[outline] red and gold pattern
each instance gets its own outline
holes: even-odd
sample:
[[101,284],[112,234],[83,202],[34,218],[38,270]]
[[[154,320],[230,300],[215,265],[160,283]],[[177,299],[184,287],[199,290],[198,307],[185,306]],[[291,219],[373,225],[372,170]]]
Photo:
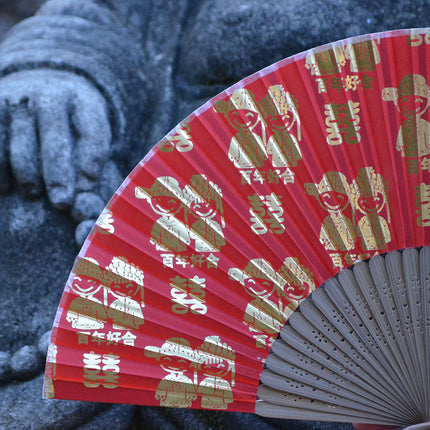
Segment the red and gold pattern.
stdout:
[[79,255],[69,279],[55,321],[46,370],[45,397],[252,412],[255,408],[257,388],[264,361],[279,330],[306,296],[342,268],[386,251],[430,244],[430,41],[429,30],[403,30],[356,38],[328,45],[282,61],[245,79],[204,105],[154,148],[130,174],[102,214]]

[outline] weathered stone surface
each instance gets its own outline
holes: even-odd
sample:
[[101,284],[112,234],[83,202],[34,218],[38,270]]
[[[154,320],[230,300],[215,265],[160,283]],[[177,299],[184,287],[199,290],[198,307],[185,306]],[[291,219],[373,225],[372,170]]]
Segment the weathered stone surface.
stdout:
[[133,412],[133,407],[120,405],[112,409],[106,405],[88,402],[49,400],[41,399],[41,388],[43,384],[43,375],[28,381],[0,387],[0,429],[19,430],[25,429],[38,430],[67,430],[84,428],[88,430],[110,428],[126,429]]
[[37,349],[39,353],[40,354],[41,354],[45,359],[48,348],[50,340],[51,334],[51,330],[47,330],[42,336],[41,335],[37,343]]
[[10,364],[11,355],[9,352],[5,351],[0,351],[0,384],[4,383],[5,382],[10,379],[10,375],[11,371]]
[[44,362],[43,357],[39,353],[37,347],[32,345],[25,345],[13,354],[10,361],[10,366],[13,372],[14,376],[18,377],[22,379],[37,375],[39,373],[43,370],[43,366]]
[[105,203],[97,194],[89,192],[81,193],[76,198],[74,207],[72,211],[72,216],[77,222],[81,222],[93,218],[97,218],[103,209],[105,205]]
[[355,35],[392,29],[424,26],[428,24],[429,3],[424,0],[416,2],[408,1],[392,1],[388,0],[359,2],[354,0],[321,0],[313,1],[291,0],[269,0],[262,2],[258,0],[208,0],[203,2],[185,32],[179,71],[187,81],[203,84],[208,83],[232,83],[278,60],[316,46]]
[[93,227],[96,220],[94,219],[89,219],[91,220],[86,220],[81,222],[77,227],[75,231],[75,241],[78,246],[82,246],[85,240]]
[[30,16],[34,14],[35,12],[46,0],[11,0],[13,1],[2,2],[0,5],[0,13],[4,14],[9,16],[16,21]]
[[63,288],[76,253],[74,242],[74,223],[64,214],[54,209],[45,199],[29,201],[16,191],[10,194],[0,197],[0,207],[2,258],[0,258],[0,328],[0,351],[7,351],[14,353],[24,345],[37,345],[39,338],[52,327],[56,310]]

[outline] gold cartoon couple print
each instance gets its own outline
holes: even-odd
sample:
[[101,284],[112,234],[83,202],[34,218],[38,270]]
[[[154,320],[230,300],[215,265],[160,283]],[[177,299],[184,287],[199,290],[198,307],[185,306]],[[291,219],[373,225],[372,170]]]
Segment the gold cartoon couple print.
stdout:
[[255,347],[266,350],[271,347],[279,331],[285,324],[288,318],[302,300],[308,296],[316,287],[313,276],[310,270],[300,263],[298,259],[293,257],[287,257],[276,271],[269,262],[262,258],[252,258],[244,268],[230,268],[228,274],[231,279],[241,284],[252,300],[247,305],[243,317],[243,323],[248,326],[249,331],[255,341]]
[[192,176],[188,184],[182,187],[177,179],[171,176],[161,176],[157,178],[149,189],[139,186],[135,187],[135,198],[148,201],[153,212],[160,216],[153,225],[151,232],[151,242],[158,251],[172,251],[178,253],[185,252],[189,246],[199,253],[217,253],[226,244],[223,231],[225,224],[223,210],[223,196],[221,188],[202,174],[197,174]]
[[[99,342],[105,342],[133,344],[135,337],[132,332],[137,329],[144,323],[143,310],[145,306],[144,299],[144,272],[134,264],[129,262],[126,258],[114,256],[108,266],[104,270],[94,258],[80,258],[74,268],[75,275],[69,287],[77,297],[71,303],[67,313],[66,320],[78,333],[80,343],[88,343],[88,338],[95,339]],[[112,324],[113,331],[106,331],[105,327],[106,323]]]
[[274,182],[276,177],[285,183],[294,182],[293,173],[290,168],[297,166],[297,162],[302,159],[299,143],[301,139],[301,130],[297,99],[281,85],[274,85],[269,87],[266,95],[259,102],[251,90],[245,89],[235,90],[227,101],[219,101],[214,106],[215,112],[223,115],[234,130],[234,135],[231,139],[227,157],[241,173],[242,183],[263,182],[270,179]]
[[357,177],[349,183],[345,175],[337,171],[326,172],[322,177],[319,183],[305,183],[305,189],[307,194],[316,198],[319,204],[328,214],[322,221],[319,238],[321,243],[331,256],[334,267],[343,267],[353,264],[359,259],[369,258],[376,252],[384,251],[391,240],[388,183],[373,167],[363,167],[358,173]]
[[[195,407],[210,409],[226,410],[234,400],[232,388],[235,384],[235,364],[236,352],[217,335],[208,335],[198,347],[193,349],[187,339],[178,337],[167,339],[160,347],[148,345],[145,349],[145,355],[150,358],[155,359],[166,374],[160,381],[155,393],[155,398],[161,406],[186,408]],[[200,404],[196,404],[198,396]]]

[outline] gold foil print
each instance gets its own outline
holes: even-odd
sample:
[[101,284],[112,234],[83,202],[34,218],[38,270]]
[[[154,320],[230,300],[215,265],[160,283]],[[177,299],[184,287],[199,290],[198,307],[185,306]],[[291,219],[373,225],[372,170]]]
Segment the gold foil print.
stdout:
[[260,135],[255,131],[256,127],[262,120],[255,95],[250,91],[246,89],[239,89],[233,92],[233,93],[228,101],[220,101],[213,107],[217,112],[224,114],[229,123],[238,131],[231,140],[228,156],[237,168],[258,168],[263,166],[267,158],[266,143],[264,137]]
[[185,186],[184,193],[187,204],[194,219],[190,225],[190,237],[194,242],[194,247],[197,252],[219,252],[226,243],[223,232],[225,225],[223,213],[223,195],[220,187],[207,179],[206,175],[192,175],[190,183]]
[[179,152],[190,152],[194,146],[191,134],[190,126],[191,125],[187,124],[176,133],[169,138],[161,142],[159,146],[160,151],[165,152],[171,152],[175,150],[175,149]]
[[239,89],[233,92],[228,101],[219,101],[214,107],[215,111],[224,115],[228,122],[236,131],[235,135],[231,138],[228,156],[241,175],[243,184],[262,183],[267,182],[276,183],[281,179],[286,184],[294,182],[294,175],[290,168],[296,166],[298,161],[302,159],[299,143],[301,139],[301,126],[298,108],[298,100],[281,85],[271,85],[266,93],[259,102],[253,93],[246,89]]
[[[353,206],[356,210],[357,218],[357,234],[361,241],[361,249],[365,251],[369,250],[374,251],[386,249],[387,243],[391,242],[391,234],[389,226],[390,221],[390,215],[388,201],[388,183],[381,175],[376,173],[373,167],[367,167],[360,170],[356,179],[353,180],[351,188],[351,198]],[[380,216],[384,208],[387,212],[387,217]]]
[[115,225],[114,227],[115,220],[112,212],[109,208],[105,208],[99,218],[97,222],[98,227],[98,231],[102,234],[113,234],[115,231]]
[[[266,146],[268,155],[271,155],[271,163],[274,168],[291,167],[295,167],[298,161],[302,158],[298,142],[301,140],[300,118],[298,112],[298,102],[296,98],[286,91],[282,85],[275,85],[269,87],[267,95],[262,100],[260,104],[266,123],[272,134],[268,141]],[[293,126],[297,126],[297,138],[293,132]]]
[[187,340],[183,338],[171,338],[165,341],[161,347],[149,346],[145,347],[145,355],[157,360],[164,371],[168,373],[160,382],[155,393],[155,399],[159,401],[161,406],[190,408],[199,395],[201,399],[201,407],[209,409],[227,409],[229,404],[233,402],[233,393],[231,388],[235,382],[235,351],[216,335],[207,335],[200,346],[193,350]]
[[339,104],[332,102],[325,105],[324,104],[326,120],[325,120],[327,136],[327,143],[330,145],[341,145],[342,143],[353,144],[359,143],[361,139],[360,131],[359,102],[353,102],[350,100],[346,103]]
[[387,249],[387,245],[391,240],[391,234],[389,225],[391,221],[388,200],[388,182],[370,166],[360,169],[356,178],[349,184],[344,174],[335,171],[325,173],[319,184],[306,183],[305,187],[307,194],[314,196],[323,208],[328,212],[328,216],[322,221],[320,233],[320,241],[332,258],[334,267],[341,267],[355,263],[359,259],[369,258],[374,252]]
[[[71,324],[73,328],[79,330],[79,344],[86,340],[82,335],[90,336],[93,329],[92,338],[110,342],[108,338],[116,332],[97,332],[104,329],[107,321],[111,322],[113,330],[136,330],[144,323],[143,310],[145,306],[144,299],[144,273],[140,268],[123,257],[114,256],[108,266],[104,269],[100,267],[97,261],[91,258],[82,258],[77,261],[74,267],[75,276],[72,280],[70,287],[73,292],[79,296],[72,301],[67,312],[66,319]],[[126,334],[118,334],[125,344],[131,340]]]
[[305,187],[307,194],[315,197],[323,208],[330,214],[323,220],[320,235],[320,241],[328,251],[347,251],[355,248],[356,235],[354,226],[352,220],[343,213],[350,204],[349,195],[351,190],[345,175],[339,172],[333,171],[324,174],[321,180],[318,184],[306,183]]
[[422,183],[419,186],[415,187],[416,191],[415,195],[416,195],[417,214],[418,214],[417,220],[417,224],[421,227],[426,227],[430,226],[430,184]]
[[150,205],[153,211],[161,217],[154,223],[151,233],[151,242],[155,245],[157,250],[165,251],[170,250],[178,252],[185,251],[190,243],[190,236],[186,225],[179,219],[175,216],[183,209],[185,203],[183,193],[178,181],[174,178],[170,176],[163,176],[156,179],[150,189],[139,187],[135,187],[135,196],[139,199],[145,199]]
[[225,343],[222,342],[220,337],[212,335],[206,337],[203,343],[196,349],[196,353],[199,358],[199,370],[204,374],[204,379],[200,381],[197,390],[197,394],[201,396],[201,407],[208,409],[226,410],[229,404],[234,401],[233,391],[231,387],[235,385],[235,351]]
[[56,358],[58,350],[57,345],[50,343],[48,347],[46,365],[46,369],[44,377],[44,383],[43,387],[44,393],[44,398],[50,399],[55,397],[55,391],[53,381],[57,380],[56,379]]
[[249,330],[256,342],[256,347],[266,349],[271,346],[279,331],[286,322],[288,317],[296,308],[300,300],[306,297],[315,287],[312,273],[298,262],[296,258],[288,257],[277,271],[264,259],[260,258],[252,259],[243,270],[236,268],[230,268],[228,272],[231,279],[239,282],[253,299],[247,305],[242,321],[248,326]]
[[350,72],[370,72],[376,70],[376,65],[381,62],[378,46],[374,40],[369,40],[365,41],[351,44],[347,44],[344,49],[345,57],[350,63]]
[[411,74],[403,77],[398,87],[388,87],[383,89],[382,94],[383,101],[390,101],[394,103],[400,114],[406,118],[400,126],[396,144],[396,149],[405,157],[416,158],[425,156],[430,154],[430,123],[422,117],[429,105],[430,95],[430,91],[424,76],[417,74]]
[[187,375],[192,367],[195,366],[195,354],[188,341],[182,338],[170,338],[160,348],[149,346],[145,348],[145,356],[156,358],[162,369],[168,374],[160,381],[155,394],[155,399],[160,402],[160,406],[189,408],[197,397],[194,381]]
[[83,377],[84,377],[83,385],[88,388],[97,388],[101,386],[105,388],[112,389],[117,388],[119,383],[120,361],[120,356],[118,355],[108,353],[106,354],[98,354],[91,351],[91,352],[83,354],[84,373]]
[[[202,253],[208,253],[219,252],[226,243],[223,232],[225,225],[223,214],[222,190],[218,185],[208,180],[204,174],[192,175],[189,183],[183,189],[175,178],[168,176],[160,177],[156,179],[150,189],[135,187],[135,196],[139,199],[146,199],[154,212],[161,216],[153,225],[151,233],[151,243],[155,245],[157,250],[166,252],[171,251],[178,253],[186,251],[189,245],[193,246],[196,251]],[[185,260],[189,260],[189,255],[176,255]]]
[[171,293],[171,298],[172,304],[171,309],[174,313],[183,315],[188,313],[189,311],[193,314],[199,314],[203,315],[207,313],[207,307],[205,297],[206,279],[198,277],[196,274],[192,279],[183,278],[178,275],[175,277],[170,279]]
[[261,235],[265,234],[269,232],[278,235],[285,232],[285,227],[283,224],[284,220],[285,220],[283,216],[284,212],[282,205],[282,196],[272,193],[269,195],[261,195],[255,194],[247,197],[250,205],[250,215],[251,229],[254,234]]

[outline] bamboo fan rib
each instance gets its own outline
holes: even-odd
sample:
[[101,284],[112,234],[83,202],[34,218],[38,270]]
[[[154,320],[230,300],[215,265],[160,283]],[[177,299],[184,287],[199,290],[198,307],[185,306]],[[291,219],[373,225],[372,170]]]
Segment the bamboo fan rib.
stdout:
[[279,62],[239,82],[202,106],[157,144],[125,180],[99,218],[78,257],[67,282],[55,320],[48,356],[44,392],[46,397],[247,412],[289,418],[421,426],[429,419],[430,254],[430,118],[429,29],[412,29],[356,37],[314,49]]
[[358,263],[327,281],[309,297],[289,319],[274,344],[261,377],[256,413],[266,416],[305,419],[341,421],[355,421],[400,426],[430,421],[428,396],[429,390],[429,370],[430,248],[425,247],[419,251],[414,248],[401,252],[395,251]]

